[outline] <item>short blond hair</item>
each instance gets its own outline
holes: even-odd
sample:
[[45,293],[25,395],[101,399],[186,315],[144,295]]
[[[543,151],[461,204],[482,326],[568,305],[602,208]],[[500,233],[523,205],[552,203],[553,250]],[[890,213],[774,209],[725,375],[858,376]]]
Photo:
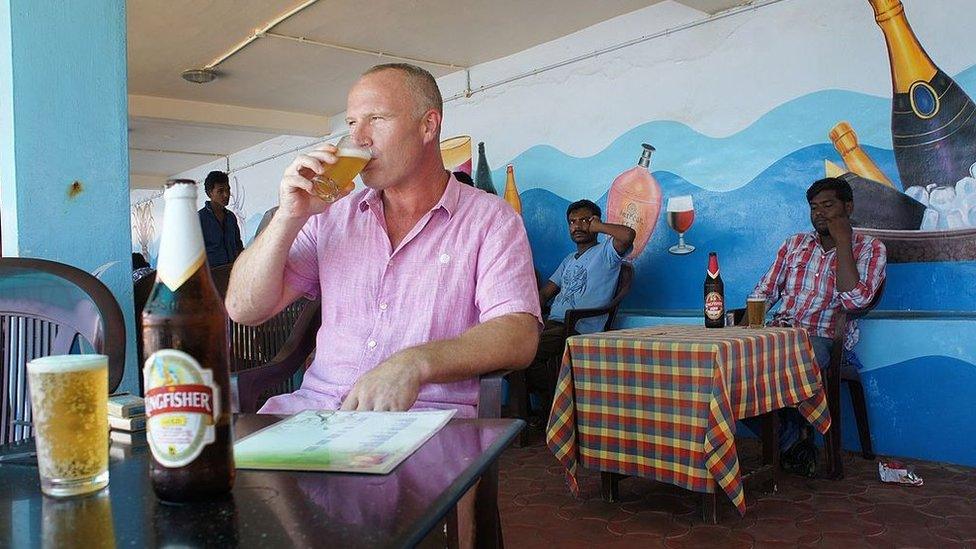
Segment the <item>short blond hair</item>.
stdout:
[[405,75],[407,85],[411,91],[417,110],[416,114],[419,118],[432,109],[443,115],[443,99],[435,79],[430,72],[418,66],[405,63],[390,63],[377,65],[364,72],[362,76],[366,76],[384,71],[391,70],[399,71]]

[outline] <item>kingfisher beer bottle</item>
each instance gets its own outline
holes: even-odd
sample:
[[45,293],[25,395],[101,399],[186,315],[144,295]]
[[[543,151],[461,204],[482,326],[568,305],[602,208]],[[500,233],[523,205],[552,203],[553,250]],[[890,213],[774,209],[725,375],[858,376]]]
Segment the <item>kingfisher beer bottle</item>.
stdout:
[[152,456],[150,474],[154,490],[160,499],[171,502],[181,502],[213,498],[231,491],[235,474],[232,445],[229,375],[229,342],[225,308],[213,282],[206,260],[204,244],[196,207],[196,183],[191,180],[171,180],[164,193],[165,206],[156,282],[143,312],[144,375],[148,439]]
[[720,275],[718,261],[716,252],[710,252],[707,272],[704,284],[704,306],[705,326],[708,328],[720,328],[724,327],[725,321],[724,284]]

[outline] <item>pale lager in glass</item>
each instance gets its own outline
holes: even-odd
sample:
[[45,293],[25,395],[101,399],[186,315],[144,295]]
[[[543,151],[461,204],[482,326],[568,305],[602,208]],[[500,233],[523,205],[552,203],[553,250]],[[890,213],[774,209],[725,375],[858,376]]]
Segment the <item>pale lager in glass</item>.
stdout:
[[59,355],[33,359],[27,366],[38,461],[42,493],[57,497],[78,495],[99,490],[108,484],[108,419],[107,415],[108,379],[108,358],[103,355]]

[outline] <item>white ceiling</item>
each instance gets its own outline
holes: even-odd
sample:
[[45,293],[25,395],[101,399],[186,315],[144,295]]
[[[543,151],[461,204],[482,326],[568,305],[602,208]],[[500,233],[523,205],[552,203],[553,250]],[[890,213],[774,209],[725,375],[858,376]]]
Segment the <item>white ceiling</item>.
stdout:
[[[410,0],[128,0],[128,65],[130,180],[133,187],[158,187],[165,178],[283,134],[321,136],[330,133],[329,118],[345,109],[345,93],[359,75],[374,64],[392,59],[295,41],[299,38],[438,63],[421,64],[436,77],[512,54],[663,0]],[[250,38],[251,42],[215,67],[219,77],[208,84],[194,84],[181,79],[182,70],[208,66]],[[746,2],[742,0],[680,0],[681,4],[713,14]],[[308,6],[270,28],[266,26],[303,5]],[[256,30],[266,28],[263,36],[252,38]]]

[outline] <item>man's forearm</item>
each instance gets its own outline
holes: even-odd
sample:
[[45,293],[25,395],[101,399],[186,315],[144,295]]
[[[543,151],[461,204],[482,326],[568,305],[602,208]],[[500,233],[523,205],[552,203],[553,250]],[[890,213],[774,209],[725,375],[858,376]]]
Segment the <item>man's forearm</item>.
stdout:
[[849,291],[854,289],[860,280],[860,276],[857,267],[853,254],[852,245],[849,243],[837,243],[836,247],[837,261],[837,289],[840,291]]
[[599,232],[606,234],[613,239],[615,247],[619,251],[624,251],[630,248],[634,241],[637,233],[631,228],[625,225],[608,223],[601,222],[598,227]]
[[273,315],[283,293],[283,277],[289,249],[304,224],[303,219],[292,219],[276,216],[268,226],[238,258],[233,267],[229,283],[226,304],[229,316],[237,322],[244,324],[258,324]]
[[457,338],[432,342],[398,352],[418,369],[421,383],[444,383],[467,379],[496,370],[526,368],[535,355],[539,337],[539,324],[535,316],[527,313],[512,313],[483,323],[470,329]]

